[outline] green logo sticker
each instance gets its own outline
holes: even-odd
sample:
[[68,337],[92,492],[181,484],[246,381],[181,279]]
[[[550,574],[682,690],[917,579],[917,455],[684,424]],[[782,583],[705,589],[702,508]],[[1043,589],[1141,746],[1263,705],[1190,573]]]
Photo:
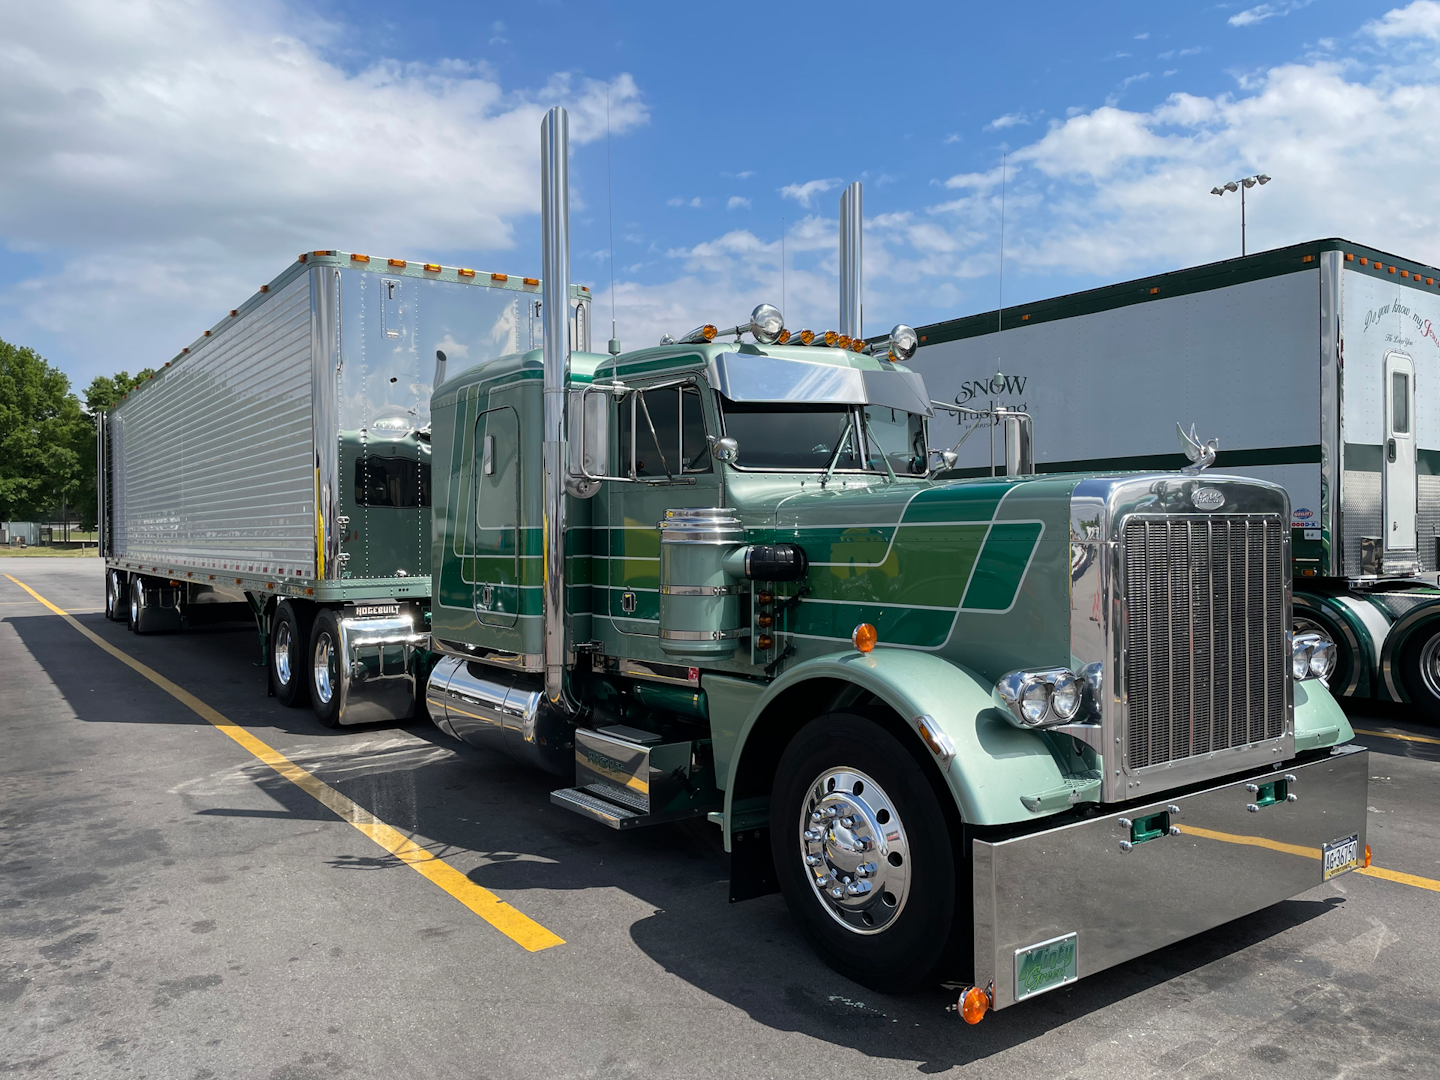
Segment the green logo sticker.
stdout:
[[1078,980],[1078,946],[1076,932],[1015,951],[1015,998],[1016,1002]]

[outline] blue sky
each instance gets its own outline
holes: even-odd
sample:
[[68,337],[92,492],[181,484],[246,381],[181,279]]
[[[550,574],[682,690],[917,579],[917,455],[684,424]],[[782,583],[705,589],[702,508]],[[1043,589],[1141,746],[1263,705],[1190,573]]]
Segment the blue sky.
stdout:
[[1251,250],[1337,234],[1431,262],[1440,261],[1436,165],[1440,160],[1440,5],[1287,0],[1213,5],[726,4],[723,9],[674,4],[250,3],[60,0],[42,6],[2,0],[8,32],[0,47],[0,164],[0,338],[38,347],[82,385],[95,374],[162,361],[306,248],[334,247],[522,273],[538,273],[538,119],[553,102],[572,109],[573,276],[596,289],[602,329],[610,306],[604,102],[610,100],[617,320],[622,341],[637,346],[706,321],[735,323],[758,301],[780,302],[782,217],[787,323],[820,329],[836,323],[835,218],[841,185],[865,182],[867,332],[988,310],[997,302],[1001,155],[1008,151],[1005,302],[1018,302],[1238,254],[1238,206],[1207,194],[1213,184],[1262,169],[1276,178],[1250,202]]

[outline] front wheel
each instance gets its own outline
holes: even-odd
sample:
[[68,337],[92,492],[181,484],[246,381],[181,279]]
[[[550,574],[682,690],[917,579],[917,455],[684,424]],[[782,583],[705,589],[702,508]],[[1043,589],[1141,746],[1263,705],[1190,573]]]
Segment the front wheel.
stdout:
[[1401,649],[1398,658],[1398,672],[1413,706],[1423,719],[1430,723],[1440,723],[1440,621],[1422,628],[1411,636]]
[[944,977],[970,935],[962,867],[943,807],[922,767],[898,739],[873,720],[851,713],[832,713],[812,721],[794,738],[780,760],[771,800],[770,829],[774,864],[786,902],[815,951],[838,973],[879,992],[896,993],[917,989]]
[[340,637],[338,621],[333,611],[327,609],[321,611],[315,619],[310,637],[309,690],[312,708],[319,722],[328,728],[340,727],[343,699],[342,671],[343,659],[340,652]]

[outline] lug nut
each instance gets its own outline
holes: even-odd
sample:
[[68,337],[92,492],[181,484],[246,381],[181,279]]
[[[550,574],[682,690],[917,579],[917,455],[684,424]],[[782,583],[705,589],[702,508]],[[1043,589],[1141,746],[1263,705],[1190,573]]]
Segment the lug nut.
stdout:
[[822,831],[818,829],[807,829],[804,834],[806,841],[814,843],[820,841],[823,837]]
[[1174,836],[1178,836],[1182,835],[1182,829],[1177,825],[1172,825],[1169,830],[1169,835]]
[[1248,783],[1244,786],[1246,790],[1251,793],[1258,793],[1259,789],[1258,785],[1252,783]]
[[1119,847],[1122,852],[1128,852],[1132,850],[1133,846],[1132,842],[1125,840],[1119,841]]
[[1180,807],[1175,804],[1167,805],[1166,810],[1172,815],[1179,815],[1181,811]]
[[856,837],[854,840],[854,849],[860,851],[870,851],[874,846],[874,841],[868,837]]
[[1298,797],[1295,793],[1291,793],[1286,795],[1286,801],[1290,803],[1298,802]]
[[822,857],[818,855],[811,854],[806,856],[805,859],[806,864],[811,867],[816,867],[821,865],[824,861]]
[[848,815],[838,820],[839,824],[846,829],[854,829],[858,823],[858,819],[853,815]]
[[829,895],[833,898],[838,900],[843,898],[845,894],[845,887],[841,886],[837,886],[829,890]]
[[1121,828],[1128,829],[1131,827],[1132,823],[1131,819],[1125,817],[1121,817],[1116,820],[1116,824]]
[[866,863],[856,867],[856,874],[861,877],[867,877],[877,871],[877,865],[873,863]]
[[1253,813],[1258,813],[1259,808],[1257,804],[1251,803],[1246,806],[1247,811]]
[[851,896],[861,896],[871,891],[874,887],[870,881],[854,881],[845,887],[845,891]]

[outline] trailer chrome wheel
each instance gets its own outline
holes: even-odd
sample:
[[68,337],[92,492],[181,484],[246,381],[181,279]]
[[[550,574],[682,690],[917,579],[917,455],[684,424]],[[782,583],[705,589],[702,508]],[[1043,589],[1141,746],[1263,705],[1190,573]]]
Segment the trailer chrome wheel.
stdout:
[[329,727],[339,727],[344,694],[344,661],[339,648],[340,637],[337,619],[332,611],[325,609],[316,616],[311,637],[310,654],[310,692],[312,709],[321,723]]
[[969,873],[952,837],[951,819],[958,825],[958,814],[948,813],[940,798],[950,798],[937,775],[927,772],[923,746],[886,711],[833,712],[808,723],[787,746],[777,766],[770,804],[770,841],[776,876],[791,912],[816,952],[836,971],[875,990],[890,993],[910,991],[951,975],[968,976],[967,955],[973,933],[969,912]]
[[110,570],[107,575],[106,586],[105,612],[107,619],[114,621],[127,621],[127,606],[125,582],[124,577],[119,570]]
[[130,578],[128,616],[128,628],[134,633],[144,633],[142,626],[146,606],[143,583],[142,579],[137,575]]
[[811,886],[827,911],[844,928],[858,934],[880,934],[902,913],[910,890],[909,853],[904,826],[892,800],[871,776],[855,768],[843,767],[824,770],[810,786],[810,797],[802,807],[799,824],[799,857],[807,871]]
[[293,707],[304,704],[309,687],[304,676],[308,623],[305,607],[286,600],[277,605],[271,618],[270,631],[270,678],[275,695],[284,705]]

